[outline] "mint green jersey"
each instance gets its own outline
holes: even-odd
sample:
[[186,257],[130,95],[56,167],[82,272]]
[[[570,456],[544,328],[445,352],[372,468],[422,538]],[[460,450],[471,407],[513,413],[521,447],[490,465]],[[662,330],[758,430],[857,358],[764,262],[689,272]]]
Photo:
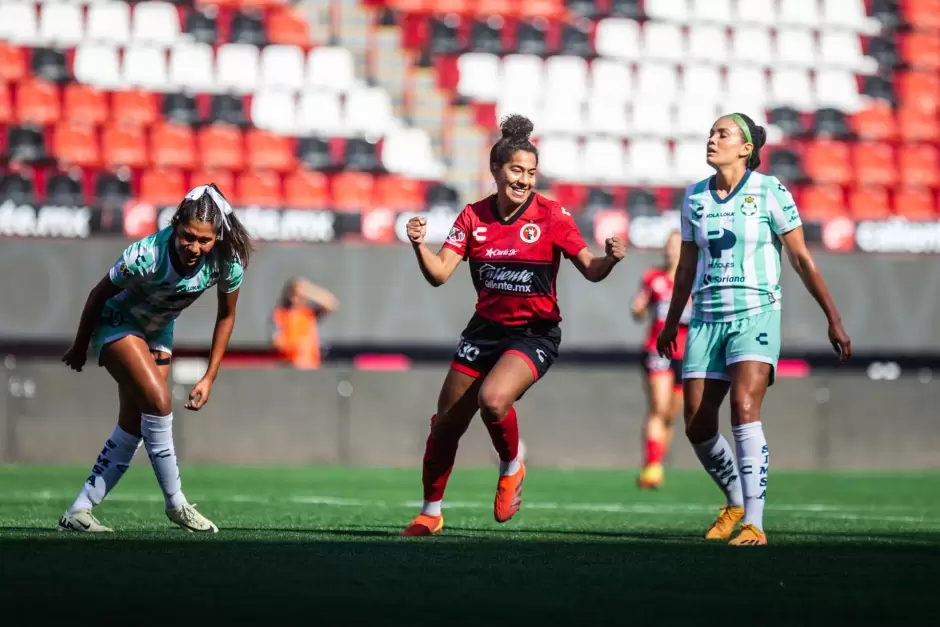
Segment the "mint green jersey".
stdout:
[[728,197],[720,199],[714,189],[714,176],[699,182],[687,189],[681,213],[681,231],[683,241],[694,241],[698,247],[698,260],[693,292],[693,318],[705,321],[730,321],[781,308],[781,235],[801,226],[800,216],[792,196],[776,177],[748,171],[744,178]]
[[134,320],[143,332],[150,333],[167,327],[206,290],[217,284],[222,292],[229,293],[238,289],[242,283],[243,269],[237,261],[228,261],[220,259],[216,249],[199,261],[199,265],[188,275],[182,276],[177,273],[170,260],[173,229],[169,226],[128,246],[112,267],[109,274],[113,284],[125,289],[107,301],[106,307]]

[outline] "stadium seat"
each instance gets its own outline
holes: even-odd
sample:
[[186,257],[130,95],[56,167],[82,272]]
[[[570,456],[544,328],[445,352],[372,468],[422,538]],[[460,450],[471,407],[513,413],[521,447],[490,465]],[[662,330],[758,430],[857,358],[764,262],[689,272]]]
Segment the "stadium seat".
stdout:
[[234,197],[235,191],[234,175],[229,170],[208,168],[195,171],[191,174],[189,183],[186,189],[191,189],[199,185],[203,185],[213,183],[228,197]]
[[883,186],[872,184],[867,184],[849,191],[849,215],[856,220],[882,220],[891,217],[891,204],[887,189]]
[[890,186],[895,184],[898,179],[898,172],[893,148],[889,144],[869,142],[861,142],[854,145],[852,149],[853,164],[857,180],[864,185],[872,184]]
[[233,200],[239,205],[244,206],[279,207],[283,204],[279,177],[272,172],[256,171],[251,171],[241,174],[236,180],[236,187]]
[[435,157],[430,137],[423,130],[415,128],[393,130],[385,136],[381,153],[382,166],[390,173],[417,178],[434,180],[440,178],[444,172],[444,168]]
[[[296,166],[294,151],[293,138],[278,135],[259,129],[249,129],[245,135],[245,146],[248,169],[271,170],[281,173],[293,170]],[[234,165],[231,169],[237,169]]]
[[263,49],[261,56],[261,84],[266,87],[288,89],[298,91],[304,87],[305,66],[305,59],[303,51],[298,47],[286,45],[270,45]]
[[23,48],[0,41],[0,83],[7,82],[17,82],[23,79],[27,73],[26,55]]
[[792,69],[775,69],[771,75],[772,104],[791,106],[802,111],[812,111],[816,106],[810,75],[806,69],[790,68]]
[[56,84],[43,81],[33,80],[20,83],[16,93],[16,118],[20,124],[31,124],[42,126],[54,123],[60,116],[60,101],[59,90]]
[[586,140],[584,147],[583,156],[582,179],[589,183],[621,183],[625,181],[625,159],[624,148],[622,140],[611,138],[602,138],[597,137]]
[[19,2],[12,0],[4,0],[0,5],[0,41],[5,41],[12,44],[27,45],[37,45],[41,43],[36,5],[31,2]]
[[628,190],[626,198],[626,207],[628,212],[631,217],[651,217],[655,216],[659,213],[656,200],[656,195],[650,190],[636,188],[632,188]]
[[848,125],[845,115],[840,110],[829,108],[820,108],[815,113],[815,134],[818,136],[839,139],[852,139],[852,133]]
[[69,70],[64,51],[44,48],[32,48],[32,60],[31,64],[34,77],[43,80],[60,83],[65,83],[71,81],[71,74]]
[[901,65],[901,60],[897,45],[894,37],[888,36],[880,36],[872,38],[868,41],[867,52],[867,56],[871,57],[876,62],[878,66],[884,70],[893,70],[897,68]]
[[176,93],[170,93],[163,96],[162,112],[165,119],[169,122],[194,126],[200,124],[202,119],[197,107],[196,99],[192,94]]
[[832,68],[850,70],[854,72],[873,71],[877,70],[877,63],[872,59],[867,59],[862,52],[861,41],[856,34],[848,32],[831,31],[821,33],[819,42],[820,60],[822,66]]
[[297,143],[297,157],[304,167],[311,170],[326,170],[331,169],[333,165],[333,161],[328,140],[318,137],[301,137]]
[[792,149],[780,147],[770,152],[767,161],[767,171],[785,184],[791,184],[800,182],[805,179],[799,155]]
[[94,196],[98,205],[103,208],[114,209],[121,209],[132,198],[132,192],[129,180],[125,176],[103,171],[96,174],[94,186]]
[[936,72],[940,70],[940,33],[920,32],[912,32],[901,36],[901,57],[905,63],[913,69]]
[[[548,53],[547,30],[547,26],[544,19],[534,21],[524,21],[519,23],[516,28],[516,40],[517,42],[516,51],[522,54],[546,55]],[[587,4],[593,6],[593,2],[589,0]],[[454,43],[459,45],[455,38]]]
[[12,98],[9,87],[5,83],[0,83],[0,125],[6,126],[14,121],[14,114]]
[[595,52],[594,48],[591,43],[591,35],[590,28],[587,24],[572,23],[562,24],[560,53],[565,54],[576,55],[585,57],[592,56]]
[[544,89],[546,94],[551,94],[551,99],[571,99],[580,102],[586,98],[588,90],[588,66],[584,59],[580,57],[565,55],[550,56],[544,65],[545,75]]
[[[779,11],[778,18],[779,22],[785,25],[794,25],[812,29],[818,28],[821,22],[820,8],[818,0],[787,0],[780,3],[778,7]],[[744,0],[743,4],[747,4],[749,0]]]
[[314,89],[305,91],[301,96],[299,103],[299,110],[297,118],[298,132],[302,134],[335,135],[345,132],[341,102],[338,94]]
[[936,0],[909,0],[903,3],[903,12],[905,21],[910,24],[914,24],[922,28],[927,29],[940,30],[940,7],[937,6]]
[[234,126],[243,127],[248,126],[248,118],[244,109],[244,102],[241,96],[229,94],[222,94],[212,97],[211,106],[210,118],[214,123],[227,124]]
[[75,80],[106,90],[117,90],[123,86],[117,49],[105,44],[82,44],[76,48],[73,69]]
[[677,71],[676,65],[650,62],[641,64],[637,67],[636,99],[653,100],[667,104],[677,100],[679,91]]
[[690,17],[688,4],[686,0],[657,0],[654,2],[645,2],[644,9],[647,17],[653,20],[673,21],[679,23],[687,23]]
[[135,4],[133,13],[132,32],[133,39],[139,43],[153,44],[168,47],[173,45],[180,37],[180,23],[177,9],[169,2],[147,0]]
[[940,141],[940,119],[938,119],[938,112],[934,112],[915,106],[905,106],[898,113],[898,117],[901,137],[907,142],[935,142]]
[[215,91],[215,77],[212,46],[206,43],[185,41],[175,45],[171,50],[170,57],[169,82],[166,89],[177,89],[182,91],[209,92]]
[[338,211],[353,211],[365,209],[373,206],[374,177],[370,174],[361,172],[343,172],[333,177],[331,184],[332,207]]
[[502,18],[497,15],[489,16],[485,19],[476,20],[471,23],[470,36],[470,48],[477,51],[494,54],[502,54],[504,50],[500,32],[504,22]]
[[349,50],[344,48],[323,46],[315,48],[308,53],[306,71],[306,86],[339,91],[349,91],[356,83],[353,56]]
[[631,129],[627,105],[616,100],[590,98],[586,104],[587,108],[587,118],[585,122],[585,131],[595,135],[609,135],[622,138],[628,137]]
[[938,219],[937,213],[938,209],[933,194],[930,189],[922,186],[904,187],[897,190],[895,194],[895,205],[896,213],[910,220],[934,220]]
[[583,103],[579,100],[563,98],[565,99],[547,99],[539,117],[539,127],[537,135],[564,133],[580,134],[584,131],[583,124],[585,120]]
[[856,78],[853,73],[841,70],[824,69],[816,73],[815,84],[815,94],[817,106],[834,108],[849,113],[853,113],[861,107],[861,101]]
[[294,92],[283,89],[269,89],[258,93],[252,98],[250,115],[252,123],[259,128],[285,134],[291,134],[295,132],[297,127],[296,117],[297,105]]
[[224,124],[214,124],[200,130],[197,137],[200,161],[204,169],[220,169],[232,171],[240,171],[244,168],[243,140],[242,133],[235,127]]
[[845,185],[851,182],[853,178],[853,173],[850,163],[850,151],[848,145],[842,142],[827,140],[822,139],[813,142],[807,146],[802,162],[806,174],[812,179],[820,183],[831,183],[841,185]]
[[300,12],[292,7],[284,7],[270,13],[267,19],[267,39],[272,44],[279,44],[304,48],[308,47],[311,41],[309,25]]
[[284,187],[285,205],[292,208],[317,209],[322,209],[327,207],[329,203],[329,184],[325,174],[301,169],[292,173],[285,178]]
[[749,24],[753,25],[772,26],[776,25],[778,17],[774,0],[739,0],[736,4],[736,15],[734,21],[734,25],[744,25]]
[[691,98],[686,98],[679,101],[676,107],[676,121],[672,127],[675,134],[690,138],[700,138],[704,155],[704,149],[705,139],[712,124],[722,114],[715,103]]
[[724,25],[734,24],[734,18],[732,8],[732,0],[692,0],[691,4],[690,21],[697,23],[712,23]]
[[164,48],[146,45],[128,47],[124,52],[123,69],[123,86],[157,92],[165,90],[169,82],[167,67],[166,53]]
[[56,206],[81,206],[86,204],[81,183],[77,177],[64,172],[58,172],[46,177],[44,200],[45,204]]
[[901,181],[908,186],[921,186],[940,187],[940,157],[937,146],[925,144],[910,144],[902,146],[899,150],[899,164]]
[[755,64],[763,66],[769,66],[773,64],[775,54],[770,30],[759,26],[740,26],[735,28],[732,34],[731,54],[733,61],[737,64]]
[[47,155],[44,137],[40,130],[29,127],[10,126],[7,130],[7,157],[11,163],[21,162],[32,163],[44,161]]
[[833,218],[847,216],[848,212],[842,188],[837,185],[824,184],[810,186],[803,189],[800,198],[799,210],[803,220],[811,222],[822,222]]
[[111,115],[115,123],[120,125],[141,126],[150,126],[158,120],[159,110],[157,102],[157,95],[152,92],[133,90],[115,92],[112,95],[112,102]]
[[682,100],[692,100],[708,104],[714,104],[720,101],[721,97],[725,90],[721,73],[717,65],[687,64],[683,66],[681,84]]
[[71,83],[64,88],[64,118],[68,121],[79,124],[94,125],[101,125],[108,119],[110,115],[106,93],[96,88],[75,83]]
[[217,22],[214,16],[199,10],[192,10],[188,12],[185,22],[185,32],[192,40],[195,43],[214,45],[218,38],[218,29]]
[[869,34],[876,32],[877,26],[866,14],[865,0],[822,0],[822,7],[821,22],[824,28],[836,29],[841,28]]
[[705,178],[715,173],[706,162],[705,145],[704,140],[698,140],[684,140],[676,142],[674,153],[675,170],[674,175],[674,182],[681,185],[687,185]]
[[893,109],[889,104],[882,101],[875,101],[871,104],[851,116],[852,129],[861,139],[891,141],[898,137],[898,125]]
[[382,135],[394,128],[395,123],[391,100],[387,91],[381,88],[373,87],[360,87],[347,92],[344,110],[344,126],[348,131],[368,135]]
[[500,59],[495,55],[487,53],[472,52],[460,56],[457,61],[459,76],[457,87],[457,94],[474,100],[490,102],[495,101],[499,90],[500,64]]
[[773,108],[770,113],[770,123],[779,129],[785,137],[798,137],[803,136],[806,132],[800,113],[795,108],[783,106]]
[[173,168],[190,169],[196,166],[196,143],[194,133],[189,126],[171,123],[155,125],[151,132],[151,162],[158,168]]
[[230,34],[229,41],[234,44],[238,44],[256,47],[263,47],[267,43],[264,31],[262,16],[253,12],[239,11],[233,15],[230,27]]
[[36,205],[36,193],[33,181],[22,173],[9,173],[4,175],[0,175],[0,202],[5,202],[9,201],[17,205]]
[[730,44],[726,30],[723,25],[690,26],[689,32],[688,49],[690,57],[697,61],[703,61],[717,64],[726,63],[730,57]]
[[539,161],[539,171],[550,180],[575,181],[581,181],[582,160],[580,158],[580,147],[575,139],[569,136],[557,135],[543,137],[540,142],[539,147],[540,156]]
[[40,5],[39,40],[45,45],[51,46],[72,47],[81,42],[84,36],[84,23],[81,6],[77,4],[47,2]]
[[631,67],[622,61],[611,59],[601,58],[594,59],[590,66],[591,78],[591,90],[588,98],[589,102],[595,100],[609,100],[620,103],[629,101],[634,91],[634,79]]
[[148,164],[147,144],[144,132],[140,127],[126,126],[108,126],[104,131],[102,137],[102,154],[104,165],[110,168],[125,166],[133,168],[145,168]]
[[628,151],[626,175],[627,179],[634,184],[649,185],[655,185],[669,182],[680,175],[678,171],[674,171],[671,167],[672,162],[666,142],[660,139],[636,139],[630,141]]
[[545,90],[545,72],[543,60],[537,56],[531,55],[512,54],[506,56],[503,60],[500,76],[500,95],[508,96],[523,92],[527,95],[533,95],[538,98]]
[[424,208],[424,195],[422,187],[417,180],[391,175],[377,177],[374,190],[376,206],[399,211],[417,210]]
[[647,21],[644,25],[642,30],[643,42],[642,59],[665,61],[681,61],[688,55],[687,48],[681,25],[672,23],[651,21]]
[[940,107],[940,74],[932,72],[919,72],[914,71],[901,73],[897,80],[900,99],[904,102],[906,106],[916,107],[929,112],[936,112]]
[[642,99],[633,103],[631,128],[633,137],[667,137],[673,134],[672,107],[670,103],[664,103],[653,100]]
[[100,166],[100,155],[97,134],[93,128],[85,126],[64,123],[57,126],[54,133],[53,152],[60,164],[93,168]]
[[107,44],[119,46],[128,44],[131,40],[130,15],[130,4],[123,2],[94,2],[89,4],[86,20],[86,26],[85,41],[92,43]]
[[608,18],[599,21],[596,28],[595,37],[595,45],[598,56],[635,61],[641,57],[640,44],[640,30],[639,25],[635,20],[620,18]]
[[179,203],[187,191],[183,174],[179,169],[154,169],[145,171],[141,174],[139,200],[158,206],[173,206]]
[[726,111],[732,111],[745,112],[753,118],[757,110],[764,109],[767,105],[767,99],[770,91],[768,82],[763,68],[754,66],[733,66],[728,69],[726,80],[727,92],[721,107]]
[[216,62],[216,85],[220,90],[238,94],[250,93],[256,90],[260,83],[259,49],[254,45],[239,43],[227,43],[220,46],[217,51]]

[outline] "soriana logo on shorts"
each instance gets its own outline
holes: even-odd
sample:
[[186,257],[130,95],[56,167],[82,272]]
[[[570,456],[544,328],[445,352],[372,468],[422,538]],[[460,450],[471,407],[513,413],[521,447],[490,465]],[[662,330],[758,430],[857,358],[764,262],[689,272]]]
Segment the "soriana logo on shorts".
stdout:
[[838,252],[852,252],[855,248],[855,235],[856,227],[855,222],[847,218],[835,218],[824,223],[822,229],[822,243],[827,250]]
[[151,234],[157,231],[157,210],[153,205],[132,200],[125,204],[123,214],[123,229],[126,237],[136,240]]
[[595,214],[594,223],[594,238],[597,245],[603,247],[608,238],[616,236],[620,237],[626,242],[629,224],[629,218],[626,212],[618,210],[600,210]]

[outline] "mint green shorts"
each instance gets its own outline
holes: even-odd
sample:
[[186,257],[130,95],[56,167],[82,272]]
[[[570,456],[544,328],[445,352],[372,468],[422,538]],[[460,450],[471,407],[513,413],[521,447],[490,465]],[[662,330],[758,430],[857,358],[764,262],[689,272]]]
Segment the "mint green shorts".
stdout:
[[781,343],[781,310],[773,310],[731,321],[705,322],[697,319],[690,320],[684,359],[683,379],[710,379],[731,380],[726,370],[729,365],[744,361],[756,361],[771,364],[770,385],[774,382]]
[[151,351],[172,354],[173,338],[175,321],[171,322],[169,326],[149,333],[145,332],[133,318],[120,310],[106,306],[93,333],[91,342],[98,364],[101,365],[101,354],[104,347],[109,344],[129,335],[140,337],[146,341]]

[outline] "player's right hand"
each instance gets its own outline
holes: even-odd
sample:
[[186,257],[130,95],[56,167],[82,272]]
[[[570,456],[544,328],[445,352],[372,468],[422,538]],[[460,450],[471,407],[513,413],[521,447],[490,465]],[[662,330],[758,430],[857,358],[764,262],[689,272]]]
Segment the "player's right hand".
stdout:
[[410,241],[416,244],[423,244],[425,239],[427,228],[427,220],[423,217],[416,216],[412,218],[407,222],[406,232]]
[[61,361],[68,365],[72,369],[80,373],[87,359],[87,349],[83,350],[78,348],[73,344],[65,354]]
[[656,345],[659,356],[672,360],[677,348],[677,341],[678,329],[676,325],[667,325],[662,330],[657,338]]

